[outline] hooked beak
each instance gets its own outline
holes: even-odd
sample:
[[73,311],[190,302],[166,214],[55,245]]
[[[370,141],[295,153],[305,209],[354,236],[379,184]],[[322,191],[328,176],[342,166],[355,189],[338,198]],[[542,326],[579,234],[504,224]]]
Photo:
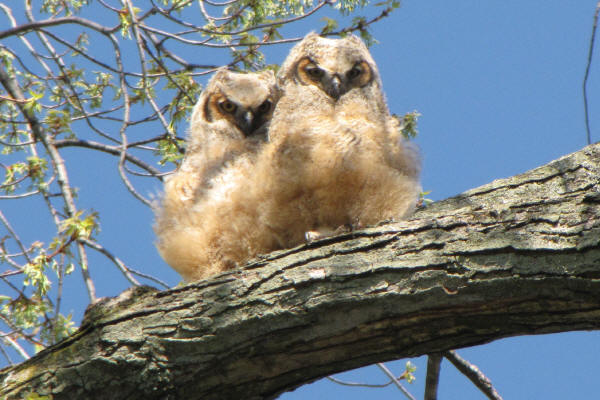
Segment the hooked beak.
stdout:
[[337,101],[342,94],[342,83],[340,78],[336,73],[331,79],[326,82],[326,93]]
[[247,137],[251,135],[255,129],[254,122],[254,114],[250,111],[245,111],[238,114],[236,119],[239,127],[242,131],[245,137]]

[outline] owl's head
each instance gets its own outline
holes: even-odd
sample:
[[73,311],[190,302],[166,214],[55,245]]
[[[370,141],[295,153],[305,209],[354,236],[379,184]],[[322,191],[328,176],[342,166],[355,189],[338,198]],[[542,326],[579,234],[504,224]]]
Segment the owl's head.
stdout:
[[333,100],[337,101],[347,93],[353,91],[363,91],[382,90],[376,65],[364,43],[353,34],[341,39],[333,39],[323,38],[314,33],[310,33],[298,44],[293,48],[282,66],[278,75],[278,83],[282,88],[289,82],[298,85],[313,86],[319,89]]
[[268,123],[270,121],[277,98],[275,79],[273,71],[266,71],[258,73],[236,73],[222,69],[216,72],[204,89],[192,113],[191,125],[202,124],[209,124],[213,127],[220,127],[219,131],[234,135],[240,138],[259,136],[265,136]]

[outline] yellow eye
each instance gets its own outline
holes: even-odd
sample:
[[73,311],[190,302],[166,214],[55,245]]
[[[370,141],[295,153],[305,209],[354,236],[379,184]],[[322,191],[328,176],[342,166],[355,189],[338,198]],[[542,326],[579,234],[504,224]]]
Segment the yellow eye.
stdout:
[[268,112],[271,108],[271,103],[269,100],[265,100],[258,108],[258,111],[262,113],[264,113]]
[[324,74],[323,70],[315,66],[310,66],[305,68],[305,70],[309,77],[314,80],[320,80]]
[[360,65],[357,65],[355,66],[347,72],[347,78],[351,80],[356,78],[360,76],[362,74],[363,70]]
[[222,110],[227,113],[234,113],[237,107],[235,104],[228,100],[226,100],[220,103],[219,104],[219,105]]

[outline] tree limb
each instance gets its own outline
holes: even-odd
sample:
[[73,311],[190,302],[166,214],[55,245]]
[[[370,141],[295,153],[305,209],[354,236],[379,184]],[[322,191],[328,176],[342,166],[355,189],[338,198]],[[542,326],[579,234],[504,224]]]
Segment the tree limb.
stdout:
[[437,395],[440,373],[442,357],[440,353],[436,353],[428,355],[427,368],[426,378],[425,385],[425,389],[424,400],[437,400]]
[[78,333],[45,350],[20,365],[0,370],[0,398],[17,399],[30,392],[62,399],[82,398],[95,399],[270,399],[320,377],[377,362],[442,352],[511,336],[600,329],[600,145],[591,145],[576,153],[521,175],[497,181],[418,211],[412,219],[358,231],[269,254],[239,270],[232,271],[210,279],[160,292],[146,287],[134,288],[113,299],[105,299],[89,309]]
[[594,15],[593,19],[592,32],[590,39],[590,44],[588,54],[586,67],[583,82],[583,93],[584,109],[586,132],[587,144],[591,144],[591,132],[589,120],[588,100],[587,93],[587,83],[588,79],[593,55],[595,36],[597,28],[599,14],[600,12],[600,1],[598,1]]
[[502,400],[502,397],[497,392],[488,378],[480,371],[478,367],[470,363],[461,357],[454,351],[448,351],[443,353],[444,357],[449,361],[462,373],[470,380],[472,381],[474,385],[484,393],[489,400]]
[[40,21],[36,21],[16,26],[12,28],[0,31],[0,39],[2,39],[10,36],[19,35],[35,30],[40,30],[41,28],[55,26],[65,24],[78,24],[105,34],[109,34],[119,29],[118,24],[116,27],[110,28],[101,25],[89,20],[74,16],[67,17],[58,17]]
[[[70,147],[70,146],[87,148],[97,150],[117,156],[120,156],[122,152],[118,146],[113,146],[87,140],[77,139],[62,139],[54,142],[55,148]],[[124,159],[139,167],[144,169],[154,175],[159,179],[163,173],[149,164],[130,154],[125,153]]]

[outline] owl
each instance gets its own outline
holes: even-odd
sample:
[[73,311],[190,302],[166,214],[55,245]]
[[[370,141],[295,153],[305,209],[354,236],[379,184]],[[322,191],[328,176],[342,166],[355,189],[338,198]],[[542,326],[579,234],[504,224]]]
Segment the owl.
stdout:
[[277,75],[277,81],[282,91],[269,128],[269,142],[262,151],[256,165],[257,176],[270,172],[270,179],[265,182],[265,202],[261,203],[263,214],[261,218],[277,238],[282,247],[294,246],[311,237],[317,237],[345,226],[355,227],[373,224],[381,221],[406,217],[414,210],[420,189],[419,180],[420,162],[417,152],[403,140],[395,120],[389,113],[376,64],[360,39],[351,35],[342,39],[327,39],[311,33],[292,49]]
[[228,223],[237,227],[236,221],[227,221],[236,214],[224,215],[219,211],[227,212],[236,206],[229,193],[251,172],[256,155],[266,140],[267,130],[278,96],[273,71],[243,74],[220,69],[206,85],[192,112],[185,157],[178,171],[169,177],[165,183],[163,196],[155,211],[156,218],[154,229],[157,236],[156,246],[164,260],[187,280],[206,275],[207,264],[219,257],[213,253],[220,251],[218,238],[221,232],[221,226]]

